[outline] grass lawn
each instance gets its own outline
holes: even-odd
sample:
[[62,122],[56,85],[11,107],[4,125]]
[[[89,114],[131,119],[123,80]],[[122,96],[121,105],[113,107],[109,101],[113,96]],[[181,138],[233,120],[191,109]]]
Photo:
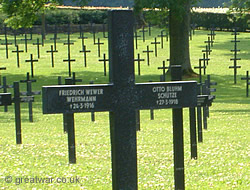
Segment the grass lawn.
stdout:
[[[15,138],[15,127],[13,106],[9,106],[9,111],[5,114],[1,106],[0,111],[0,189],[73,189],[104,190],[112,188],[109,119],[108,112],[96,113],[96,121],[92,123],[90,113],[75,114],[77,164],[68,165],[67,135],[63,131],[62,115],[42,115],[42,107],[41,96],[36,96],[33,104],[34,122],[30,123],[28,119],[28,104],[22,104],[22,145],[16,145]],[[250,189],[250,98],[246,98],[245,81],[240,80],[250,68],[250,33],[240,33],[239,38],[240,42],[238,46],[241,67],[238,71],[237,84],[233,84],[233,70],[228,68],[233,62],[229,60],[234,56],[230,51],[234,46],[230,41],[234,39],[230,32],[216,32],[215,42],[212,51],[207,71],[213,81],[217,82],[216,98],[210,110],[210,117],[208,121],[208,129],[204,131],[204,142],[198,144],[198,160],[191,160],[190,156],[189,133],[189,122],[188,109],[184,109],[185,174],[186,188],[191,190],[210,189]],[[172,112],[168,110],[155,110],[155,120],[150,120],[150,110],[141,111],[141,131],[137,133],[138,145],[138,177],[139,189],[173,189],[174,179],[173,171]],[[77,61],[72,64],[72,71],[76,73],[77,78],[83,79],[82,84],[87,84],[93,80],[95,84],[102,83],[108,83],[108,76],[103,75],[103,64],[99,61],[108,50],[107,39],[102,38],[102,33],[96,34],[104,44],[101,48],[101,58],[97,56],[97,45],[93,45],[92,34],[88,33],[85,43],[90,52],[87,56],[88,67],[84,67],[83,56],[79,51],[81,50],[81,41],[77,38],[80,34],[72,34],[71,38],[75,45],[71,47],[71,57]],[[35,78],[37,82],[33,84],[33,90],[41,90],[41,86],[57,84],[57,76],[68,77],[68,64],[62,61],[67,58],[67,46],[62,44],[68,40],[66,34],[60,34],[57,46],[58,51],[55,55],[55,68],[51,67],[50,53],[46,53],[54,42],[48,39],[53,35],[48,35],[44,47],[40,47],[41,57],[34,67]],[[17,49],[13,45],[9,46],[9,59],[5,59],[5,45],[0,45],[0,66],[8,67],[6,71],[1,71],[1,76],[7,76],[8,85],[26,78],[26,72],[30,72],[30,64],[24,61],[30,58],[31,52],[37,60],[37,50],[34,44],[38,36],[34,35],[28,46],[28,53],[20,53],[21,66],[17,69],[16,54],[10,51]],[[162,71],[157,69],[169,56],[169,42],[165,42],[164,49],[158,48],[158,57],[154,57],[154,53],[151,54],[150,67],[145,61],[141,66],[141,76],[137,76],[137,66],[135,64],[136,82],[159,81]],[[198,66],[198,60],[203,57],[201,50],[205,48],[208,31],[197,31],[190,44],[192,66]],[[146,54],[141,52],[150,44],[150,50],[154,50],[153,41],[155,36],[160,35],[160,29],[154,28],[151,38],[147,35],[146,43],[139,40],[139,48],[135,52],[135,57],[139,52],[142,58],[146,59]],[[18,36],[19,49],[24,50],[24,41],[20,40],[23,36]],[[12,176],[12,183],[5,183],[6,176]],[[26,84],[21,84],[21,91],[26,91]],[[8,35],[9,41],[13,42],[13,37]],[[3,42],[5,36],[0,36]],[[45,181],[39,183],[44,177]]]

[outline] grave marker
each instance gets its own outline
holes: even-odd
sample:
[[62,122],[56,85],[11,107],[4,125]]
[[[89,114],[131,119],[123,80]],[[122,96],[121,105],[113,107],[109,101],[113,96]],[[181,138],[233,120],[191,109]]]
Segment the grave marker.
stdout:
[[148,31],[144,29],[146,28],[143,26],[142,30],[141,30],[138,32],[142,32],[143,42],[145,42],[145,33]]
[[[156,83],[139,83],[135,84],[134,66],[133,29],[133,21],[134,17],[131,10],[113,10],[108,13],[109,31],[110,84],[90,85],[73,85],[43,87],[43,114],[66,113],[86,112],[97,111],[110,111],[110,117],[111,142],[112,162],[112,177],[113,189],[138,189],[137,172],[136,127],[136,110],[145,109],[157,109],[172,108],[195,107],[197,103],[196,87],[197,85],[196,81],[180,82],[172,82],[166,83],[162,82]],[[178,180],[183,179],[175,177],[177,187],[185,182]],[[184,171],[182,167],[177,166],[175,172]],[[174,118],[174,123],[179,122],[178,118]],[[171,71],[174,73],[174,69]]]
[[147,50],[143,51],[143,53],[147,53],[147,61],[148,67],[150,64],[150,53],[154,53],[153,52],[152,50],[149,50],[149,46],[147,44]]
[[98,57],[102,56],[101,55],[101,45],[105,44],[100,42],[100,38],[98,38],[98,42],[94,44],[98,46]]
[[138,37],[142,37],[141,36],[137,34],[137,29],[135,27],[134,32],[135,46],[137,50],[138,48]]
[[28,43],[27,43],[29,39],[28,40],[27,35],[25,31],[24,37],[25,38],[20,40],[25,42],[25,51],[27,54],[28,50]]
[[19,69],[20,65],[20,57],[19,53],[23,53],[24,51],[23,50],[19,50],[19,45],[16,45],[16,50],[11,51],[14,53],[17,53],[17,66]]
[[249,88],[250,82],[249,71],[246,71],[246,77],[242,77],[241,80],[246,80],[246,97],[249,97]]
[[207,64],[208,66],[209,56],[212,51],[210,48],[210,51],[207,45],[206,44],[206,49],[201,51],[204,52],[205,52],[206,56]]
[[54,41],[54,48],[56,52],[57,49],[57,40],[59,40],[61,39],[57,37],[57,26],[55,23],[54,28],[54,37],[49,39]]
[[31,76],[33,79],[34,75],[34,63],[37,62],[38,62],[38,60],[34,60],[33,58],[33,54],[30,54],[30,60],[25,60],[25,62],[30,62],[31,66]]
[[140,77],[141,73],[141,69],[140,65],[142,64],[140,63],[146,60],[140,58],[140,54],[138,53],[137,59],[134,59],[134,62],[138,62],[138,74]]
[[159,42],[157,42],[157,38],[155,36],[155,41],[150,43],[155,45],[155,57],[157,57],[157,45],[161,43]]
[[164,37],[168,38],[167,37],[167,34],[163,35],[165,34],[163,34],[165,30],[162,30],[160,35],[157,36],[160,37],[161,37],[161,47],[163,50],[164,46]]
[[108,64],[106,64],[109,60],[110,59],[106,59],[106,55],[104,52],[103,57],[103,59],[99,59],[99,61],[103,62],[104,66],[104,76],[108,75],[105,73],[107,73],[106,70],[106,65]]
[[5,45],[6,49],[5,47],[6,51],[6,57],[8,60],[8,45],[12,45],[13,44],[8,42],[7,32],[7,28],[5,24],[4,28],[5,42],[6,43],[1,43],[1,45]]
[[88,53],[92,52],[90,50],[86,50],[86,46],[84,44],[82,47],[82,50],[80,50],[80,53],[83,53],[84,59],[84,66],[87,67],[87,53]]
[[51,62],[53,68],[54,66],[54,53],[57,53],[59,51],[55,49],[54,51],[53,46],[52,44],[51,46],[51,50],[45,52],[50,53],[51,53]]
[[[3,93],[7,93],[7,89],[9,88],[13,88],[13,85],[7,85],[7,79],[5,75],[3,78],[3,85],[0,85],[0,89],[3,89]],[[8,109],[7,105],[4,105],[4,111],[7,112],[8,110]]]
[[[169,67],[166,67],[165,62],[164,60],[163,62],[163,66],[162,67],[158,67],[158,69],[162,69],[163,71],[162,78],[161,82],[165,82],[166,81],[165,77],[166,71]],[[170,61],[170,59],[167,59],[167,61]]]
[[39,43],[39,38],[37,38],[37,42],[32,44],[37,46],[37,50],[38,60],[40,57],[40,45],[42,45],[42,43]]

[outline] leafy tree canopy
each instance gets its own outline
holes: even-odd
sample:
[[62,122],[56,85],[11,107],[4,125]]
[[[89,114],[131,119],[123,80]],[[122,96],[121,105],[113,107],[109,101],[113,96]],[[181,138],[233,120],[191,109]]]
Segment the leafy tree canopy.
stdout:
[[[52,7],[55,5],[62,4],[64,0],[50,0],[52,1],[44,0],[35,1],[33,0],[0,0],[0,3],[2,11],[7,15],[7,19],[5,21],[7,25],[15,29],[23,27],[31,27],[33,23],[37,20],[38,13],[42,11],[42,12],[47,8]],[[81,4],[85,4],[90,0],[74,0]]]

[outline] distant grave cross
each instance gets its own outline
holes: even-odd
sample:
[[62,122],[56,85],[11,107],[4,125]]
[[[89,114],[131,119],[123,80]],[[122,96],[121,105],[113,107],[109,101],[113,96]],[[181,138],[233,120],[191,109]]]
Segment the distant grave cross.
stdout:
[[61,39],[57,37],[57,26],[55,23],[54,30],[54,37],[49,39],[54,41],[54,49],[57,50],[57,40],[59,40]]
[[145,61],[145,60],[140,58],[140,54],[138,52],[137,59],[134,59],[135,62],[138,62],[138,73],[139,77],[141,74],[141,66],[140,68],[141,62]]
[[157,39],[156,36],[154,42],[152,42],[150,43],[155,45],[155,57],[157,57],[157,45],[161,43],[156,41],[158,40]]
[[198,62],[202,62],[203,60],[203,68],[202,66],[203,70],[204,75],[206,75],[206,65],[207,61],[211,60],[208,58],[206,58],[206,54],[204,52],[203,54],[203,58],[198,60],[200,61]]
[[249,97],[249,88],[250,82],[249,71],[246,71],[246,77],[242,77],[241,80],[246,80],[246,97]]
[[8,45],[12,45],[13,44],[8,42],[7,32],[7,28],[5,25],[4,29],[5,37],[5,43],[1,43],[1,45],[5,45],[6,49],[6,57],[8,60]]
[[149,50],[149,46],[147,46],[147,50],[143,51],[143,53],[147,53],[147,61],[148,67],[150,64],[150,53],[154,53],[153,52],[152,50]]
[[143,42],[145,42],[145,33],[148,31],[144,29],[146,28],[143,26],[142,30],[139,31],[142,32]]
[[20,65],[20,58],[19,53],[23,53],[24,51],[23,50],[19,50],[19,45],[16,45],[16,50],[11,51],[14,53],[17,53],[17,66],[19,69]]
[[68,69],[69,77],[71,77],[71,62],[75,62],[76,60],[75,59],[71,59],[70,53],[68,53],[68,59],[64,59],[63,62],[68,62]]
[[86,50],[86,46],[84,45],[81,47],[84,49],[80,50],[80,53],[83,53],[84,57],[84,66],[87,67],[87,53],[88,53],[92,52],[90,50]]
[[101,55],[101,45],[105,44],[100,42],[100,38],[98,38],[98,42],[94,44],[98,46],[98,57],[102,56]]
[[[165,64],[165,61],[163,61],[163,66],[162,67],[158,67],[158,69],[162,69],[163,70],[162,79],[161,81],[164,82],[166,81],[165,77],[166,71],[169,67],[168,68]],[[166,60],[169,61],[169,59]]]
[[106,76],[106,67],[107,63],[109,60],[110,59],[106,59],[106,55],[104,52],[103,57],[103,59],[99,59],[99,61],[102,61],[104,65],[104,76]]
[[140,35],[139,36],[135,27],[134,37],[135,39],[135,46],[137,50],[138,48],[138,37],[142,37]]
[[51,53],[51,59],[52,67],[54,67],[54,53],[57,53],[59,51],[55,49],[54,51],[53,46],[52,44],[51,46],[51,50],[45,52],[50,53]]
[[25,62],[30,62],[31,66],[31,73],[32,79],[34,76],[34,63],[37,62],[38,62],[38,60],[34,60],[33,58],[33,54],[30,54],[30,60],[25,60]]
[[23,41],[21,40],[25,41],[25,51],[27,54],[28,50],[28,43],[27,43],[29,39],[28,40],[27,35],[25,31],[24,37],[25,38],[20,40]]
[[199,59],[199,66],[194,67],[194,69],[199,69],[199,82],[201,85],[202,81],[202,69],[205,69],[206,67],[206,65],[203,65],[202,67],[202,61],[201,63],[202,59]]
[[39,59],[40,57],[40,45],[42,45],[42,43],[39,43],[39,38],[37,38],[37,42],[32,44],[37,46],[37,53]]
[[167,34],[164,34],[164,31],[166,30],[162,30],[160,35],[157,36],[160,37],[161,37],[161,47],[163,50],[164,46],[164,37],[168,38],[167,37]]
[[201,51],[204,52],[205,52],[206,56],[207,62],[206,62],[208,66],[209,56],[211,51],[212,53],[212,50],[208,48],[208,45],[206,45],[206,49]]

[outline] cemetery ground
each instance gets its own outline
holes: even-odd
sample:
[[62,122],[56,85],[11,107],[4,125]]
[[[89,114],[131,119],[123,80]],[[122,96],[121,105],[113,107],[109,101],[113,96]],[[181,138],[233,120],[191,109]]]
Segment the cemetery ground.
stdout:
[[[68,154],[67,135],[63,131],[63,119],[62,114],[50,115],[42,115],[42,107],[41,96],[35,96],[33,107],[34,122],[30,123],[28,117],[28,106],[26,102],[21,105],[22,123],[22,145],[16,145],[15,136],[14,107],[9,105],[8,112],[4,112],[2,106],[0,113],[0,189],[106,189],[112,189],[111,176],[111,162],[109,120],[108,112],[96,112],[96,121],[92,123],[90,113],[75,113],[76,149],[77,164],[68,164]],[[208,120],[208,129],[203,131],[203,143],[198,143],[198,159],[193,161],[190,157],[189,120],[188,109],[184,109],[185,177],[186,189],[250,189],[250,145],[250,99],[246,97],[246,90],[245,81],[240,80],[250,68],[250,33],[241,33],[238,38],[241,42],[237,45],[240,50],[239,55],[241,59],[238,63],[241,67],[238,71],[236,85],[233,80],[233,70],[228,68],[232,64],[233,53],[229,51],[234,47],[232,42],[233,38],[230,32],[216,32],[215,42],[211,53],[207,73],[211,75],[211,80],[217,82],[216,98],[210,110],[210,116]],[[138,177],[139,189],[173,189],[174,180],[173,169],[173,147],[172,124],[172,111],[168,110],[155,110],[155,119],[150,121],[150,110],[141,111],[141,131],[137,132],[138,146]],[[105,84],[109,82],[108,75],[104,77],[103,68],[103,63],[98,60],[103,58],[103,53],[109,54],[107,40],[102,37],[102,33],[95,34],[105,43],[101,47],[101,57],[98,57],[97,45],[93,44],[92,34],[86,33],[85,43],[87,50],[92,50],[87,55],[87,67],[84,67],[83,54],[78,52],[82,49],[79,33],[73,33],[70,40],[75,43],[71,47],[71,58],[77,61],[71,63],[72,72],[76,72],[76,77],[83,80],[80,84],[89,84],[90,80],[97,84]],[[43,85],[57,85],[57,76],[62,76],[63,79],[68,77],[68,63],[62,61],[67,58],[67,46],[62,44],[67,41],[67,35],[59,33],[57,44],[58,53],[55,53],[55,67],[51,68],[51,54],[46,52],[54,42],[48,39],[54,36],[47,34],[44,47],[40,47],[40,60],[34,64],[34,78],[38,81],[32,84],[32,90],[40,90]],[[164,41],[164,50],[159,45],[157,58],[151,52],[150,57],[150,66],[147,65],[146,54],[142,53],[150,44],[150,50],[154,50],[154,45],[151,44],[156,36],[160,34],[160,29],[154,28],[152,36],[147,35],[144,43],[141,37],[138,42],[138,50],[135,50],[135,59],[138,52],[145,61],[141,63],[141,75],[138,77],[137,62],[135,66],[136,82],[159,81],[162,71],[156,68],[162,66],[162,61],[169,58],[169,42]],[[4,71],[0,71],[2,76],[7,76],[7,82],[10,86],[15,81],[25,80],[26,72],[30,72],[30,63],[25,62],[33,54],[34,59],[37,59],[37,48],[34,44],[38,36],[33,34],[33,40],[28,42],[28,53],[20,53],[20,68],[17,68],[16,53],[10,52],[17,49],[13,45],[9,45],[9,59],[5,59],[5,45],[0,45],[0,65],[8,68]],[[192,66],[198,66],[198,60],[203,57],[201,50],[205,49],[208,31],[197,30],[190,44]],[[37,178],[41,179],[50,178],[59,179],[58,181],[39,183],[25,182],[24,178]],[[24,36],[18,36],[19,49],[25,50],[24,41],[19,40]],[[6,176],[12,176],[12,182],[6,183]],[[21,91],[26,91],[26,84],[21,84]],[[13,36],[8,35],[8,40],[13,43]],[[5,36],[1,36],[2,42]]]

